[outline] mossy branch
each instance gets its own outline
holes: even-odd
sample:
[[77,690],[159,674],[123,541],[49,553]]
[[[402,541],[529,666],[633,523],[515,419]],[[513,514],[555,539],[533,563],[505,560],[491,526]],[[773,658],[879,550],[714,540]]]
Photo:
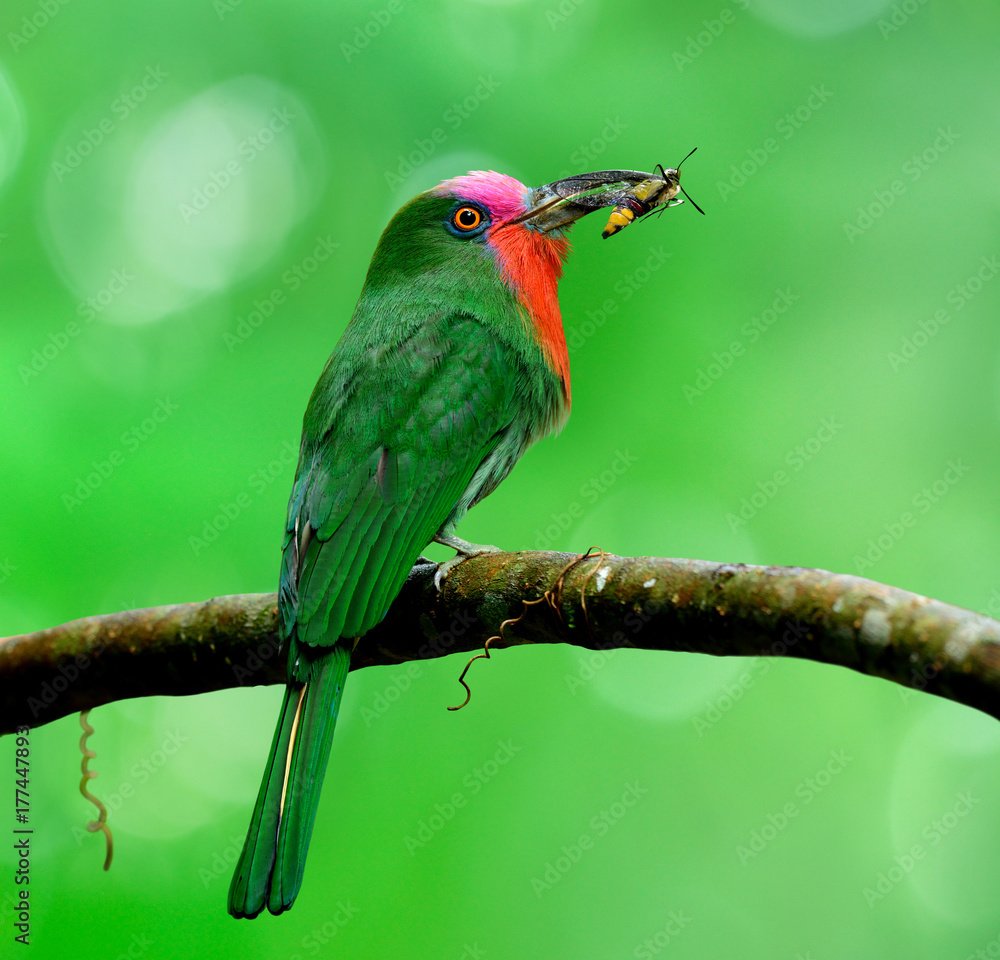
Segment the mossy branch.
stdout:
[[[434,564],[418,562],[384,621],[360,641],[352,661],[352,669],[478,650],[505,620],[522,616],[492,648],[520,643],[563,642],[594,649],[617,647],[693,652],[722,656],[793,656],[842,666],[951,699],[1000,718],[1000,623],[983,615],[863,578],[804,568],[766,567],[687,560],[528,552],[478,555],[452,569],[439,594],[433,584]],[[0,732],[11,732],[17,725],[37,726],[74,712],[131,697],[196,694],[230,687],[284,682],[285,665],[278,648],[276,594],[250,594],[85,618],[31,634],[0,640]],[[522,601],[536,600],[548,592],[549,601],[526,609]]]

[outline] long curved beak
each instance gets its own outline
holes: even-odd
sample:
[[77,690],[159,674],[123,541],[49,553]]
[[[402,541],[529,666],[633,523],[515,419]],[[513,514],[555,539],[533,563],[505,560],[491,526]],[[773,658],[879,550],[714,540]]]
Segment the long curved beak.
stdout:
[[[534,189],[529,194],[526,212],[506,222],[501,226],[520,224],[544,233],[566,228],[581,217],[596,210],[616,205],[639,184],[650,179],[663,179],[657,174],[628,170],[611,170],[583,174],[559,180]],[[677,171],[666,170],[667,178]]]

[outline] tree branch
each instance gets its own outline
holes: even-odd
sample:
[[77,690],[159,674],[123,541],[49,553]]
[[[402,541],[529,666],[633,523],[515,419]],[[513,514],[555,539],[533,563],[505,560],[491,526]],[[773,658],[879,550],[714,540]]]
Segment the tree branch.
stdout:
[[[434,564],[417,564],[384,621],[361,640],[352,659],[352,669],[478,650],[507,618],[524,617],[507,627],[493,649],[516,643],[565,642],[593,649],[619,647],[696,652],[720,656],[791,656],[835,664],[943,696],[1000,718],[1000,622],[971,611],[862,578],[802,568],[763,567],[684,560],[529,552],[479,555],[453,568],[439,595],[433,585]],[[230,687],[284,682],[285,664],[278,648],[276,594],[250,594],[86,618],[31,634],[0,640],[0,732],[10,732],[18,725],[36,726],[75,712],[119,699],[143,696],[196,694]],[[548,591],[549,601],[527,606],[522,601],[538,600]]]

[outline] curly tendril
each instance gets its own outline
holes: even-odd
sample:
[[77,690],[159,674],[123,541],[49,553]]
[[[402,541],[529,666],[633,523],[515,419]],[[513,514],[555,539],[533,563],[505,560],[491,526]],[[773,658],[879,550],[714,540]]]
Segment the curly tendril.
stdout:
[[491,642],[505,640],[504,631],[510,625],[518,623],[526,614],[529,608],[546,602],[562,621],[561,605],[565,578],[571,569],[579,563],[596,556],[598,561],[584,580],[581,589],[581,608],[590,634],[590,624],[586,606],[585,590],[590,580],[607,555],[600,546],[591,546],[585,554],[578,555],[562,569],[552,587],[544,592],[542,596],[534,600],[522,600],[523,608],[519,616],[503,621],[497,635],[492,636],[485,641],[483,653],[474,655],[467,663],[458,680],[466,691],[466,698],[461,704],[446,708],[450,711],[457,711],[467,705],[471,698],[471,689],[464,679],[474,661],[481,658],[491,659],[490,646]]
[[103,869],[107,871],[110,867],[113,854],[113,841],[112,834],[106,823],[107,817],[107,810],[103,803],[87,790],[88,781],[98,776],[97,772],[88,770],[88,761],[95,758],[97,754],[86,746],[86,741],[95,731],[93,727],[89,725],[87,719],[90,709],[80,712],[80,725],[85,731],[80,740],[80,749],[84,756],[80,766],[83,774],[80,785],[80,792],[84,797],[97,806],[99,813],[98,820],[88,822],[86,829],[90,832],[102,831],[105,835],[106,841],[106,856]]

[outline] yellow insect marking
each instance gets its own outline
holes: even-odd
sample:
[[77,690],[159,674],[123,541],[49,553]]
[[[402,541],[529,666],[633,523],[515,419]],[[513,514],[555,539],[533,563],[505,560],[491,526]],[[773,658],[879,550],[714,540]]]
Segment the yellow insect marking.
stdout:
[[602,235],[606,237],[618,232],[633,221],[635,216],[634,211],[627,207],[620,207],[613,210],[605,227]]
[[640,202],[644,202],[667,185],[662,180],[656,179],[647,179],[634,188],[631,195]]

